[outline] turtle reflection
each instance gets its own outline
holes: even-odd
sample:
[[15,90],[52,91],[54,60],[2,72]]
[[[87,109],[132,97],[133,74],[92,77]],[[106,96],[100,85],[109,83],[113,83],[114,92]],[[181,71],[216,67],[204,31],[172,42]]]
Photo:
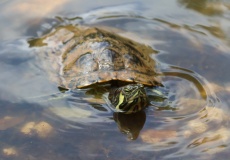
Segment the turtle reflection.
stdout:
[[126,114],[119,112],[114,112],[113,116],[116,123],[117,123],[119,130],[123,133],[127,134],[129,139],[133,140],[137,139],[139,134],[145,123],[146,119],[146,115],[144,111],[140,111],[135,113],[130,114]]

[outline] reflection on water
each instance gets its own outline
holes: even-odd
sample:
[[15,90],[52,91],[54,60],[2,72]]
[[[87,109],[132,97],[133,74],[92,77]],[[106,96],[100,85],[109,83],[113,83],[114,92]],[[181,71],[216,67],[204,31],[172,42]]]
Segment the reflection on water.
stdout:
[[220,1],[204,0],[192,0],[194,1],[186,0],[178,0],[179,3],[186,6],[186,8],[192,9],[203,14],[210,16],[219,15],[224,14],[222,13],[226,11],[230,8],[230,4],[226,1]]
[[114,119],[116,122],[118,126],[120,131],[127,134],[129,139],[130,139],[134,140],[138,138],[139,133],[143,127],[146,119],[146,115],[144,111],[139,111],[139,112],[131,114],[116,113],[116,111],[113,115]]
[[[59,1],[46,6],[44,12],[34,11],[24,18],[21,22],[28,22],[28,17],[46,17],[37,19],[36,23],[27,23],[24,28],[9,32],[9,37],[24,34],[19,40],[5,42],[0,45],[0,61],[1,81],[0,104],[1,108],[0,119],[0,159],[125,159],[226,159],[229,155],[230,132],[229,127],[229,96],[230,90],[229,83],[230,77],[228,73],[229,59],[229,37],[227,25],[230,21],[225,18],[229,16],[229,3],[222,1],[193,1],[179,0],[167,2],[176,6],[171,13],[155,13],[155,5],[149,5],[150,1],[124,5],[110,5],[96,8],[87,6],[81,14],[74,12],[69,16],[66,12],[66,8],[73,6],[80,7],[72,4],[79,2],[69,1]],[[149,105],[144,111],[129,115],[125,115],[121,113],[114,113],[105,101],[103,97],[110,87],[109,85],[99,85],[89,88],[68,91],[57,87],[57,83],[50,81],[47,74],[47,70],[40,64],[49,64],[47,60],[38,59],[27,43],[27,39],[36,38],[60,26],[64,26],[69,24],[76,25],[80,23],[84,25],[102,27],[141,43],[151,46],[158,53],[151,56],[157,61],[157,70],[164,86],[158,87],[145,87],[150,101]],[[20,5],[5,7],[5,14],[25,14],[25,10],[41,4],[42,1],[35,1],[31,5],[25,2]],[[13,28],[21,25],[15,21]],[[10,27],[5,30],[3,26],[2,32],[7,32]],[[52,15],[55,10],[62,11]],[[66,4],[62,9],[57,7]],[[220,22],[215,16],[221,19]],[[91,5],[96,5],[94,1]]]

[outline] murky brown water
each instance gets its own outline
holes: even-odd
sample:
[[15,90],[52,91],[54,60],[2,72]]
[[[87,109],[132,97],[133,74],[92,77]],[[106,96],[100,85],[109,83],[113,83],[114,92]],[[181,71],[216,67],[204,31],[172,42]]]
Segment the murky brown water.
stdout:
[[[189,0],[138,1],[134,3],[130,1],[75,1],[59,0],[52,2],[42,0],[1,1],[0,12],[0,70],[1,74],[0,79],[0,159],[29,159],[33,160],[54,159],[58,160],[83,159],[180,159],[228,159],[229,155],[230,132],[229,128],[230,116],[229,106],[230,86],[230,74],[229,70],[230,60],[230,5],[228,1]],[[151,57],[157,60],[157,68],[164,87],[146,88],[150,101],[148,108],[144,111],[130,116],[114,113],[102,99],[103,87],[83,89],[64,92],[59,90],[56,84],[49,80],[46,69],[42,66],[41,60],[37,58],[33,47],[29,47],[28,41],[41,36],[53,30],[58,26],[67,24],[94,26],[108,28],[120,35],[150,46],[159,52]],[[131,136],[136,140],[130,140]]]

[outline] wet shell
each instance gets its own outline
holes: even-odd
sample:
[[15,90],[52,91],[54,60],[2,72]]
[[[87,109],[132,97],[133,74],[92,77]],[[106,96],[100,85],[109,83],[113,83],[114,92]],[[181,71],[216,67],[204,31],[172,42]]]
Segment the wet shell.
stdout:
[[153,86],[157,84],[155,68],[155,61],[150,56],[150,54],[155,52],[151,47],[137,43],[133,41],[110,32],[98,28],[94,28],[70,26],[58,27],[55,31],[42,37],[43,38],[34,39],[29,42],[32,47],[37,47],[41,60],[47,66],[51,66],[49,70],[51,74],[51,79],[57,81],[60,86],[70,89],[85,87],[97,83],[107,82],[113,80],[118,80],[128,82],[135,82],[150,86]]

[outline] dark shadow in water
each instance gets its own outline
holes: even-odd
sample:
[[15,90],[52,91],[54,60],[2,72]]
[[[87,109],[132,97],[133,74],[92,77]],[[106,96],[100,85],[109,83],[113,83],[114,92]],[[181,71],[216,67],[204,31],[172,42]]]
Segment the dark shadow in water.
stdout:
[[137,139],[139,134],[145,123],[146,119],[146,115],[144,111],[140,111],[140,112],[129,114],[125,114],[116,112],[115,111],[113,115],[114,119],[118,126],[119,130],[123,133],[127,134],[129,139],[133,140]]

